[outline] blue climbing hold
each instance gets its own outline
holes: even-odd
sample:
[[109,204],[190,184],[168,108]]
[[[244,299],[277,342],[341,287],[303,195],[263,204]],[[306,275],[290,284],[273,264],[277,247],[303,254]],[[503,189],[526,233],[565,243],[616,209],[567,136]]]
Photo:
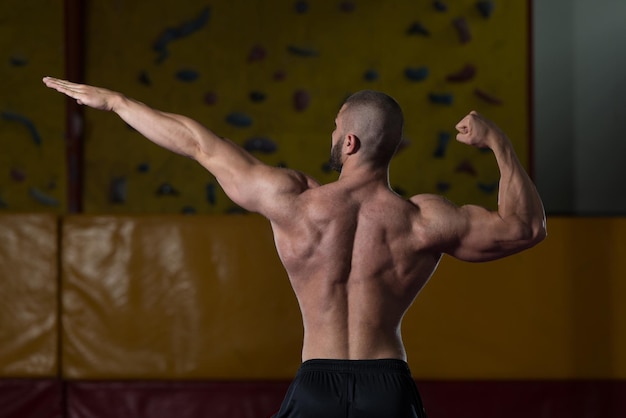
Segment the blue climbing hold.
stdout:
[[486,183],[478,182],[477,185],[478,189],[487,194],[491,194],[495,192],[496,191],[498,186],[498,182],[490,183]]
[[16,113],[3,111],[0,114],[4,120],[10,121],[14,121],[21,124],[27,128],[33,140],[36,145],[41,145],[41,137],[38,132],[33,122],[28,118],[22,115]]
[[266,98],[266,97],[265,93],[258,91],[252,91],[249,96],[251,101],[256,103],[263,102]]
[[376,70],[372,69],[370,69],[366,71],[363,76],[365,80],[366,81],[371,82],[375,81],[379,79],[379,74]]
[[55,198],[46,194],[40,190],[36,188],[29,188],[29,195],[38,202],[46,206],[54,207],[59,206],[59,201]]
[[416,82],[425,80],[428,76],[429,75],[429,71],[427,67],[413,68],[410,67],[405,69],[405,75],[409,80],[414,81]]
[[22,67],[27,65],[28,64],[28,60],[25,58],[21,56],[16,56],[18,55],[10,57],[10,61],[11,65],[15,67]]
[[434,153],[434,158],[443,158],[445,155],[447,148],[451,135],[447,132],[443,131],[439,133],[437,147]]
[[489,0],[481,0],[476,3],[476,6],[478,10],[482,17],[486,19],[490,18],[494,10],[495,6],[494,2]]
[[431,103],[435,104],[444,105],[448,105],[448,106],[453,104],[453,95],[448,93],[432,93],[432,92],[428,94],[428,97]]
[[210,18],[210,8],[206,7],[194,18],[176,27],[165,29],[153,45],[153,49],[159,54],[156,60],[157,63],[161,63],[169,56],[168,45],[171,42],[182,38],[188,36],[204,27],[208,22]]
[[195,81],[199,78],[199,74],[197,71],[190,69],[181,69],[176,73],[176,77],[180,80],[184,82],[191,82]]
[[248,115],[244,113],[240,112],[231,112],[226,118],[226,122],[233,126],[238,127],[250,127],[253,123],[252,118]]

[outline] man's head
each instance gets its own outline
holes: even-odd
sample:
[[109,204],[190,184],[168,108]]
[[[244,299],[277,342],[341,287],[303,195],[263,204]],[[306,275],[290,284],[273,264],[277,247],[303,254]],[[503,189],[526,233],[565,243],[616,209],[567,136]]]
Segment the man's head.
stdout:
[[403,113],[397,102],[391,97],[384,93],[370,90],[362,90],[348,97],[341,108],[336,119],[336,128],[333,133],[331,155],[331,167],[337,171],[341,171],[343,163],[348,156],[359,155],[359,161],[377,167],[387,167],[402,138],[403,122]]

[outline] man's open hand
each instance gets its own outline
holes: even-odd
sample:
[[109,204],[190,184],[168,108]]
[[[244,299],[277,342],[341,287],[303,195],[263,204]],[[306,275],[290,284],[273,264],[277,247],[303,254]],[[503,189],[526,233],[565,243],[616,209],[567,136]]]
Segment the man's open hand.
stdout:
[[76,100],[78,104],[85,105],[96,109],[109,111],[113,109],[114,99],[121,94],[109,90],[92,86],[74,83],[64,80],[48,77],[44,77],[43,82],[48,87],[56,90]]

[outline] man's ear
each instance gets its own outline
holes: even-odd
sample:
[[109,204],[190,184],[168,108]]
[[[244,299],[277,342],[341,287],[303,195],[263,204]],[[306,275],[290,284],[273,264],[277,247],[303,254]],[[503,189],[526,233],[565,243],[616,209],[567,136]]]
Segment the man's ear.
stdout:
[[346,153],[349,155],[356,153],[360,148],[361,144],[359,139],[356,135],[352,134],[348,134],[346,137],[345,143]]

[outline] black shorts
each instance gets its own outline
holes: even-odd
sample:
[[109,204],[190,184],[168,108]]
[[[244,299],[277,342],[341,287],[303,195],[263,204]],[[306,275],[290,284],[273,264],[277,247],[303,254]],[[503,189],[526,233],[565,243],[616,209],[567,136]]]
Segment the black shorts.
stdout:
[[372,418],[376,417],[393,418],[425,418],[426,416],[415,382],[412,377],[407,363],[401,360],[384,359],[382,360],[310,360],[303,363],[290,386],[280,409],[274,418]]

